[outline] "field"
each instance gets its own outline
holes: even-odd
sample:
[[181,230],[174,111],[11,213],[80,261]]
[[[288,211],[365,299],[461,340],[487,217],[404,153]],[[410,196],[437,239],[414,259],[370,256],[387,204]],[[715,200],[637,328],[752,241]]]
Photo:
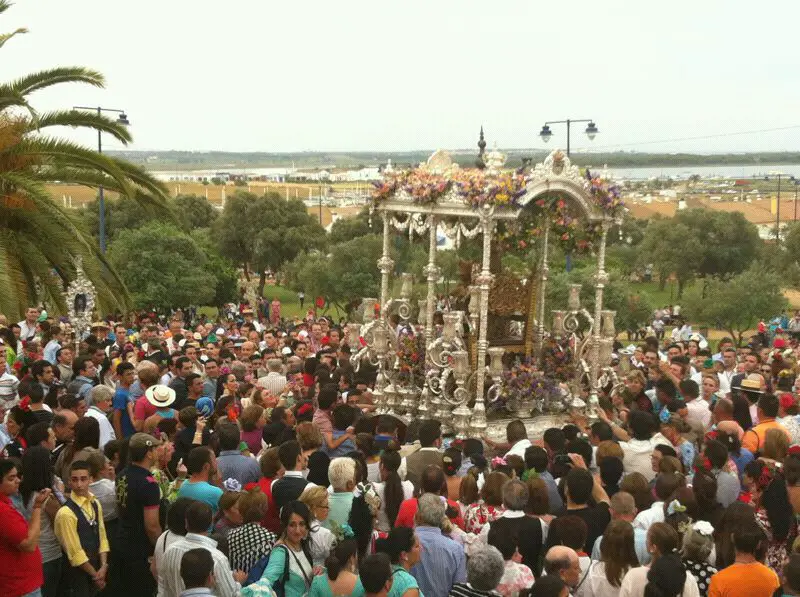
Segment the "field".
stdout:
[[[350,191],[370,192],[372,187],[369,183],[336,183],[323,185],[310,183],[279,183],[252,181],[244,186],[203,184],[195,182],[179,182],[171,181],[166,183],[170,196],[174,197],[180,194],[205,197],[214,205],[222,206],[222,194],[224,189],[226,197],[232,196],[235,192],[240,190],[253,192],[259,194],[269,191],[277,192],[284,197],[301,199],[318,198],[324,191],[332,189],[337,192]],[[63,204],[63,197],[71,198],[71,204],[72,208],[78,208],[95,199],[97,190],[78,185],[48,185],[47,188],[56,201]],[[107,192],[106,197],[117,198],[117,193]]]

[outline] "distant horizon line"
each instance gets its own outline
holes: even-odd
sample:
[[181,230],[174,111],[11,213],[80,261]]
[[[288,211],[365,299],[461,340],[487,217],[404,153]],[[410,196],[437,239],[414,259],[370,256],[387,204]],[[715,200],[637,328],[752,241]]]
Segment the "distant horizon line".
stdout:
[[[350,155],[381,155],[432,153],[442,151],[458,155],[471,154],[478,156],[478,151],[473,148],[469,149],[465,148],[454,149],[441,147],[434,149],[413,149],[375,150],[368,149],[350,150],[337,149],[268,151],[262,150],[170,149],[132,149],[118,148],[104,150],[107,154],[178,153],[201,154],[225,154],[238,155],[242,154],[272,156],[341,154]],[[572,155],[595,155],[626,154],[675,156],[679,155],[698,156],[718,156],[735,155],[739,156],[756,155],[775,155],[800,153],[799,149],[770,150],[714,151],[707,152],[681,151],[594,150],[572,150]],[[526,152],[544,154],[548,154],[556,149],[566,150],[562,148],[496,148],[503,153],[515,153]]]

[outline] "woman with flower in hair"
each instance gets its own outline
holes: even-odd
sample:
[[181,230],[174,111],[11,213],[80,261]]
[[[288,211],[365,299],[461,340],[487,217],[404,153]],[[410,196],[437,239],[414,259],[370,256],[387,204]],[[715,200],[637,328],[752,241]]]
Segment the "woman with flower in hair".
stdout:
[[713,534],[714,530],[711,524],[705,521],[700,521],[688,524],[683,533],[681,554],[684,567],[686,571],[695,577],[701,597],[706,597],[711,578],[718,571],[708,563],[708,559],[714,548]]
[[495,520],[501,516],[504,510],[502,503],[502,488],[510,478],[504,473],[495,471],[487,475],[479,494],[480,498],[478,502],[467,507],[464,514],[465,532],[478,534],[484,525]]
[[755,520],[767,536],[766,564],[776,570],[780,569],[788,554],[787,545],[791,545],[797,533],[795,520],[789,499],[785,481],[777,468],[760,460],[755,460],[745,467],[743,480],[750,492],[751,504],[755,509]]

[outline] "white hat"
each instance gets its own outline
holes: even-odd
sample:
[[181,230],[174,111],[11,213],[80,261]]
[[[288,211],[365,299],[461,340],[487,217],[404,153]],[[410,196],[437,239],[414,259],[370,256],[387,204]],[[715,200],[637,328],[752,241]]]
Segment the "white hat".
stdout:
[[145,392],[145,396],[150,403],[158,408],[165,408],[171,405],[176,400],[176,392],[171,388],[164,385],[154,385],[147,388]]
[[293,354],[291,348],[287,346],[284,346],[281,351],[281,354],[285,356],[288,356]]

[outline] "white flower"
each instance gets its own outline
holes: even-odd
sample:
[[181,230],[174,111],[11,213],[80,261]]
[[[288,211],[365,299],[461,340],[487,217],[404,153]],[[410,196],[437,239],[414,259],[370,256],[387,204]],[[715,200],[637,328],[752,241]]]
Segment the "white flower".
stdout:
[[704,536],[711,536],[714,530],[713,526],[707,521],[698,521],[692,526],[693,530],[694,530]]

